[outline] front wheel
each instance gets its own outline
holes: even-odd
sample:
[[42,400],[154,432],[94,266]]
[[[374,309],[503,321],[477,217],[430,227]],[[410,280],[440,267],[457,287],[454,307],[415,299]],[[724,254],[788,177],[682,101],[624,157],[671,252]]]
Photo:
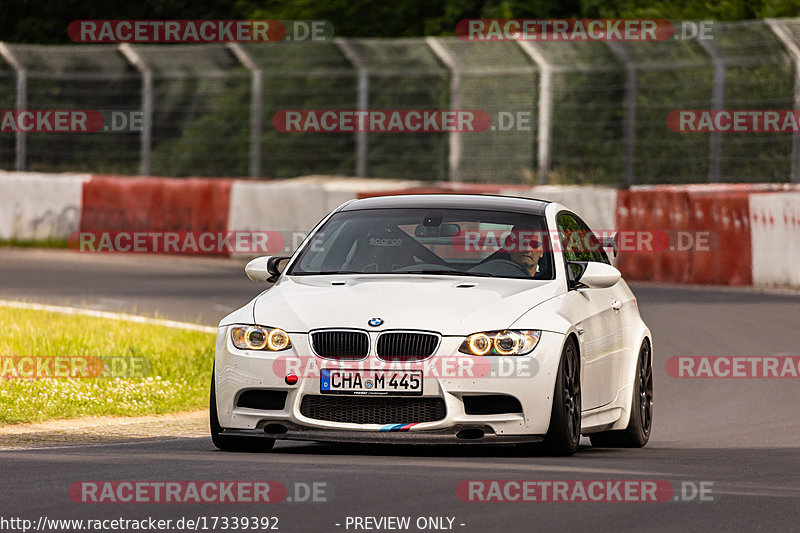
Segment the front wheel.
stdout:
[[581,404],[580,367],[579,354],[574,339],[570,337],[566,342],[560,359],[554,391],[549,428],[541,445],[523,445],[526,451],[540,450],[550,455],[567,456],[573,455],[577,451],[581,434]]
[[644,447],[648,441],[652,427],[653,405],[653,389],[652,350],[649,340],[645,339],[641,345],[637,365],[637,373],[634,383],[633,397],[631,405],[630,421],[626,429],[622,430],[600,432],[590,435],[590,439],[593,446],[602,447],[625,447],[629,448]]
[[222,434],[222,429],[219,423],[216,402],[214,371],[212,371],[212,377],[210,391],[209,417],[211,438],[214,446],[223,451],[236,452],[263,452],[268,451],[273,448],[275,442],[275,438],[257,437],[250,437],[234,436]]

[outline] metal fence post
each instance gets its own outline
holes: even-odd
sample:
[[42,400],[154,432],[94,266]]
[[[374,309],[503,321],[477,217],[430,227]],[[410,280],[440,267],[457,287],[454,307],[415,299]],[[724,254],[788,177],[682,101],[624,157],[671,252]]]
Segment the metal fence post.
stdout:
[[552,114],[553,101],[552,94],[552,65],[536,47],[531,41],[517,41],[519,45],[526,54],[538,66],[540,79],[539,88],[538,117],[538,179],[540,184],[549,184],[549,178],[551,150]]
[[[700,39],[697,41],[703,49],[707,52],[712,59],[713,73],[713,83],[711,103],[712,110],[719,110],[723,109],[725,84],[725,66],[724,57],[715,44],[708,40]],[[716,131],[710,134],[709,161],[709,166],[708,181],[716,183],[720,181],[721,171],[721,162],[722,132]]]
[[226,44],[233,54],[251,73],[250,130],[249,176],[252,178],[260,178],[262,117],[262,104],[263,72],[258,67],[249,54],[242,48],[240,44],[234,42],[230,42]]
[[624,107],[623,130],[624,153],[623,180],[629,187],[635,183],[635,154],[638,76],[636,63],[628,50],[618,42],[606,41],[607,46],[614,55],[623,63],[626,75],[624,90]]
[[[27,109],[27,71],[17,59],[5,43],[0,43],[0,54],[12,67],[16,73],[16,110],[21,111]],[[26,132],[18,127],[15,136],[15,167],[17,171],[26,171],[27,153]]]
[[[461,71],[453,55],[434,37],[426,37],[426,42],[434,53],[450,71],[451,75],[450,86],[450,110],[461,110],[462,106],[462,94]],[[451,131],[449,134],[449,156],[448,160],[449,166],[449,181],[454,182],[460,182],[460,174],[462,155],[462,140],[460,131]]]
[[[794,65],[794,89],[793,106],[795,110],[800,110],[800,44],[796,38],[792,35],[780,20],[772,19],[766,19],[766,23],[784,45],[793,59]],[[800,131],[794,131],[792,137],[792,148],[790,178],[791,182],[796,183],[800,183]]]
[[[361,57],[350,44],[344,38],[337,38],[333,40],[348,60],[357,70],[358,75],[357,96],[357,109],[365,111],[368,109],[369,101],[369,74],[368,69]],[[367,131],[362,126],[357,133],[356,138],[356,159],[355,172],[357,177],[367,177],[367,141]]]
[[140,137],[140,175],[145,176],[150,175],[151,171],[152,129],[153,101],[153,76],[152,71],[145,63],[142,57],[128,43],[124,43],[119,46],[119,50],[123,55],[142,75],[142,106],[143,118],[142,131]]

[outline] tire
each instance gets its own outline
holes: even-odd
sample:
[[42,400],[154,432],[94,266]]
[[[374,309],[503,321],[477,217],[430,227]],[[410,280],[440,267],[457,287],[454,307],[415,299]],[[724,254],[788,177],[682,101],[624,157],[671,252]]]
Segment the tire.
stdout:
[[221,450],[231,452],[265,452],[271,450],[275,443],[275,438],[234,436],[222,434],[222,429],[219,422],[216,404],[215,384],[214,373],[212,370],[212,376],[210,392],[209,418],[211,438],[215,447]]
[[600,447],[639,448],[644,447],[648,441],[652,430],[653,402],[653,389],[652,352],[649,340],[645,339],[642,343],[637,361],[637,371],[634,386],[629,425],[624,430],[606,431],[589,435],[593,447]]
[[581,433],[581,398],[580,375],[580,357],[574,339],[569,338],[566,342],[561,355],[553,396],[550,424],[543,443],[530,445],[526,444],[521,445],[526,452],[540,451],[547,455],[566,456],[573,455],[578,449]]

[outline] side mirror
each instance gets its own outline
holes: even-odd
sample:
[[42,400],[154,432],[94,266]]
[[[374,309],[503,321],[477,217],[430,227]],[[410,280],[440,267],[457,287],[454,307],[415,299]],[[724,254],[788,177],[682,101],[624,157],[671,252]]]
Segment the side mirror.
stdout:
[[576,286],[582,285],[591,288],[609,288],[616,284],[621,278],[621,274],[619,270],[612,266],[604,263],[594,262],[571,262],[567,265],[577,265],[583,269],[576,278],[574,282]]
[[259,282],[275,282],[280,275],[284,265],[280,265],[281,262],[289,260],[290,256],[262,256],[252,260],[246,265],[245,270],[246,274],[251,280]]

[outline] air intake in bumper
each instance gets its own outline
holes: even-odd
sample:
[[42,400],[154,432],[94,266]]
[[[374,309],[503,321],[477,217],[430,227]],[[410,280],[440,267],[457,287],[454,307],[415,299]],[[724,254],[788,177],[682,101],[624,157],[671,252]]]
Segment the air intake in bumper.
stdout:
[[242,407],[263,410],[283,410],[285,406],[287,391],[268,390],[260,389],[244,390],[239,396],[236,402],[237,407]]
[[509,395],[496,394],[489,395],[463,396],[463,401],[465,409],[465,413],[469,415],[482,415],[503,414],[522,413],[522,407],[518,399]]
[[406,424],[438,421],[446,417],[446,407],[443,399],[439,398],[364,397],[355,397],[308,395],[302,399],[300,410],[302,415],[314,419],[336,422],[362,424]]

